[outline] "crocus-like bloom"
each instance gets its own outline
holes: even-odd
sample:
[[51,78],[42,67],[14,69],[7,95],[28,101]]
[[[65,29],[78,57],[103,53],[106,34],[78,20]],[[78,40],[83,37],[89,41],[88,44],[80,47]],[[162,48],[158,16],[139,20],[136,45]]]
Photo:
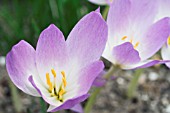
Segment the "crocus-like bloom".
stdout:
[[[158,13],[155,20],[156,21],[161,18],[166,17],[170,17],[170,0],[157,0],[158,2],[158,6],[159,8]],[[163,60],[170,60],[170,35],[169,33],[169,38],[167,39],[167,43],[162,47],[161,51],[161,55]],[[166,63],[167,67],[169,67],[170,69],[170,63]],[[170,34],[170,29],[169,32]],[[169,23],[170,25],[170,22]]]
[[109,5],[114,1],[112,0],[88,0],[91,2],[98,5]]
[[77,104],[85,100],[89,96],[88,92],[94,80],[104,68],[103,62],[99,60],[105,46],[107,38],[107,25],[98,11],[92,12],[81,19],[78,23],[73,29],[69,35],[66,42],[62,33],[56,26],[52,24],[41,33],[35,50],[30,44],[24,41],[21,41],[13,47],[6,57],[6,67],[9,75],[14,84],[25,93],[35,96],[41,97],[51,106],[48,108],[48,112],[52,112],[57,111],[63,109],[70,109],[77,110],[77,108],[81,108]]
[[157,3],[153,0],[115,0],[110,6],[110,7],[107,19],[108,29],[108,40],[106,46],[106,47],[102,56],[113,63],[113,64],[118,65],[122,68],[125,69],[131,69],[148,67],[158,63],[163,63],[163,61],[155,60],[146,60],[155,54],[162,46],[166,41],[169,34],[169,26],[168,24],[169,18],[164,18],[154,23],[153,22],[155,18],[157,11]]

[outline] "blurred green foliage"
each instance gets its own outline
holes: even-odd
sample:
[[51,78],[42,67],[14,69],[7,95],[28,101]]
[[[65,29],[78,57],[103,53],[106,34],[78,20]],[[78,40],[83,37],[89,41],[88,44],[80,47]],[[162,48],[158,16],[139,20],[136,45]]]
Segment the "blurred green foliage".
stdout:
[[90,3],[86,0],[1,0],[0,3],[0,55],[5,55],[11,50],[12,46],[19,42],[21,40],[25,40],[35,47],[36,45],[37,40],[39,36],[40,32],[52,23],[53,23],[57,26],[58,26],[65,36],[66,37],[67,37],[70,31],[78,21],[83,16],[91,11],[95,10],[98,6],[96,6]]

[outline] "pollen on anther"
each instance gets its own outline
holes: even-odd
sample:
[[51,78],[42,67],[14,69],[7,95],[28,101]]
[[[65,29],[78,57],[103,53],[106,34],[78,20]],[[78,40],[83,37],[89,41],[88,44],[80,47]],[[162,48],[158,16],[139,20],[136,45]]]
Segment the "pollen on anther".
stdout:
[[54,77],[56,77],[56,73],[54,69],[51,69],[51,71]]
[[121,40],[125,40],[127,37],[128,36],[124,36],[124,38],[123,36]]
[[46,73],[46,77],[47,83],[50,87],[51,81],[50,82],[50,77],[49,73]]
[[138,41],[134,46],[135,49],[138,47],[139,43]]
[[167,40],[167,44],[170,45],[170,35]]
[[65,72],[63,71],[61,71],[62,76],[65,78]]

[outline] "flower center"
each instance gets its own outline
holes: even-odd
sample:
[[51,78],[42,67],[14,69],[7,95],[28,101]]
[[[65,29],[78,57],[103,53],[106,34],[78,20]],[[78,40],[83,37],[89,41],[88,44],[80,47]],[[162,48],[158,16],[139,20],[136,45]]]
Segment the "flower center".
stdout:
[[[140,42],[137,42],[133,45],[133,40],[132,37],[129,41],[133,46],[134,48],[135,49],[138,47],[139,43]],[[129,37],[125,36],[124,36],[120,39],[124,41]]]
[[167,43],[169,47],[170,45],[170,35],[167,40]]
[[53,77],[53,81],[50,80],[50,74],[48,73],[46,73],[46,81],[49,88],[48,89],[50,93],[51,96],[53,97],[57,97],[57,100],[61,101],[62,103],[63,101],[63,95],[66,93],[65,88],[67,85],[67,83],[65,73],[64,71],[61,71],[62,79],[62,81],[60,85],[58,86],[56,85],[56,81],[57,75],[54,69],[51,69],[51,72],[54,78]]

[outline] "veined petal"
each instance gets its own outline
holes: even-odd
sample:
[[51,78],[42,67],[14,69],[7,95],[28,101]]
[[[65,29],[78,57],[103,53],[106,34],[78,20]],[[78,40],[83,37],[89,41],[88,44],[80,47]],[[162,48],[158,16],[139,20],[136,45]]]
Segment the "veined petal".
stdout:
[[77,104],[71,108],[71,110],[76,112],[79,113],[83,113],[83,109],[81,105],[82,104]]
[[165,18],[161,20],[152,25],[143,36],[139,41],[140,43],[138,48],[137,49],[141,58],[141,60],[145,60],[147,59],[156,53],[163,45],[167,40],[167,39],[169,35],[169,33],[170,25],[168,24],[170,20],[170,18]]
[[155,21],[157,21],[162,18],[166,17],[170,17],[170,11],[169,13],[170,9],[170,0],[157,0],[158,2],[158,11],[157,15],[155,19]]
[[107,33],[108,29],[106,24],[99,12],[91,12],[91,13],[82,18],[73,29],[69,35],[67,41],[67,46],[69,50],[69,57],[72,58],[72,64],[75,65],[75,64],[79,64],[78,66],[84,67],[85,66],[99,59],[104,49],[107,39]]
[[98,87],[103,87],[101,86],[105,85],[106,81],[106,79],[102,77],[106,74],[106,71],[102,71],[99,75],[100,76],[96,76],[98,77],[94,80],[93,85],[93,86]]
[[129,21],[128,19],[130,12],[130,7],[131,5],[129,0],[115,0],[114,3],[111,4],[108,14],[107,20],[108,28],[109,28],[108,31],[108,39],[107,44],[111,51],[113,47],[113,46],[117,45],[117,44],[122,37],[124,37],[121,35],[126,35],[126,31],[127,31],[129,25]]
[[[55,25],[51,24],[50,26],[43,31],[42,32],[40,35],[37,45],[36,50],[36,61],[37,69],[41,77],[45,79],[46,77],[45,78],[46,73],[51,71],[51,69],[58,70],[59,70],[62,68],[62,70],[65,70],[61,67],[67,66],[66,65],[66,64],[68,56],[67,57],[66,43],[64,37],[62,33]],[[45,80],[44,80],[45,82],[47,81]]]
[[133,65],[123,66],[122,69],[132,69],[145,68],[150,67],[157,64],[162,64],[170,62],[170,60],[145,60],[147,61],[142,61],[138,63]]
[[[166,45],[164,45],[161,50],[161,55],[163,60],[170,60],[170,46]],[[170,63],[166,63],[166,66],[170,68]]]
[[125,42],[127,43],[124,43],[113,48],[112,54],[114,59],[114,61],[111,61],[115,64],[117,64],[121,66],[124,65],[129,65],[138,63],[140,60],[139,54],[138,51],[135,50],[133,46],[130,42]]
[[35,63],[35,51],[33,47],[26,42],[22,40],[23,41],[21,41],[13,47],[11,51],[7,54],[6,61],[6,66],[9,76],[14,84],[20,89],[24,92],[31,95],[35,96],[39,96],[38,92],[36,91],[34,87],[32,87],[32,86],[28,80],[28,77],[31,75],[38,76]]
[[[131,31],[134,30],[134,33],[138,35],[137,36],[143,32],[141,31],[145,31],[146,28],[152,24],[157,13],[157,6],[158,8],[156,1],[157,0],[131,0],[131,12],[129,16],[130,26],[131,26],[130,29]],[[138,38],[140,37],[135,37],[134,35],[134,38]]]
[[62,105],[57,107],[51,106],[48,108],[47,112],[55,112],[59,110],[65,109],[69,109],[73,107],[81,102],[82,102],[88,98],[89,96],[89,94],[84,94],[86,95],[83,95],[79,97],[78,97],[68,100],[62,104]]
[[78,84],[80,85],[79,88],[79,90],[77,94],[79,97],[79,95],[83,95],[87,93],[88,93],[88,92],[90,88],[97,76],[99,76],[100,72],[102,72],[103,68],[104,70],[104,65],[102,61],[97,61],[93,63],[88,66],[87,66],[79,71],[78,76],[79,76],[79,80]]

